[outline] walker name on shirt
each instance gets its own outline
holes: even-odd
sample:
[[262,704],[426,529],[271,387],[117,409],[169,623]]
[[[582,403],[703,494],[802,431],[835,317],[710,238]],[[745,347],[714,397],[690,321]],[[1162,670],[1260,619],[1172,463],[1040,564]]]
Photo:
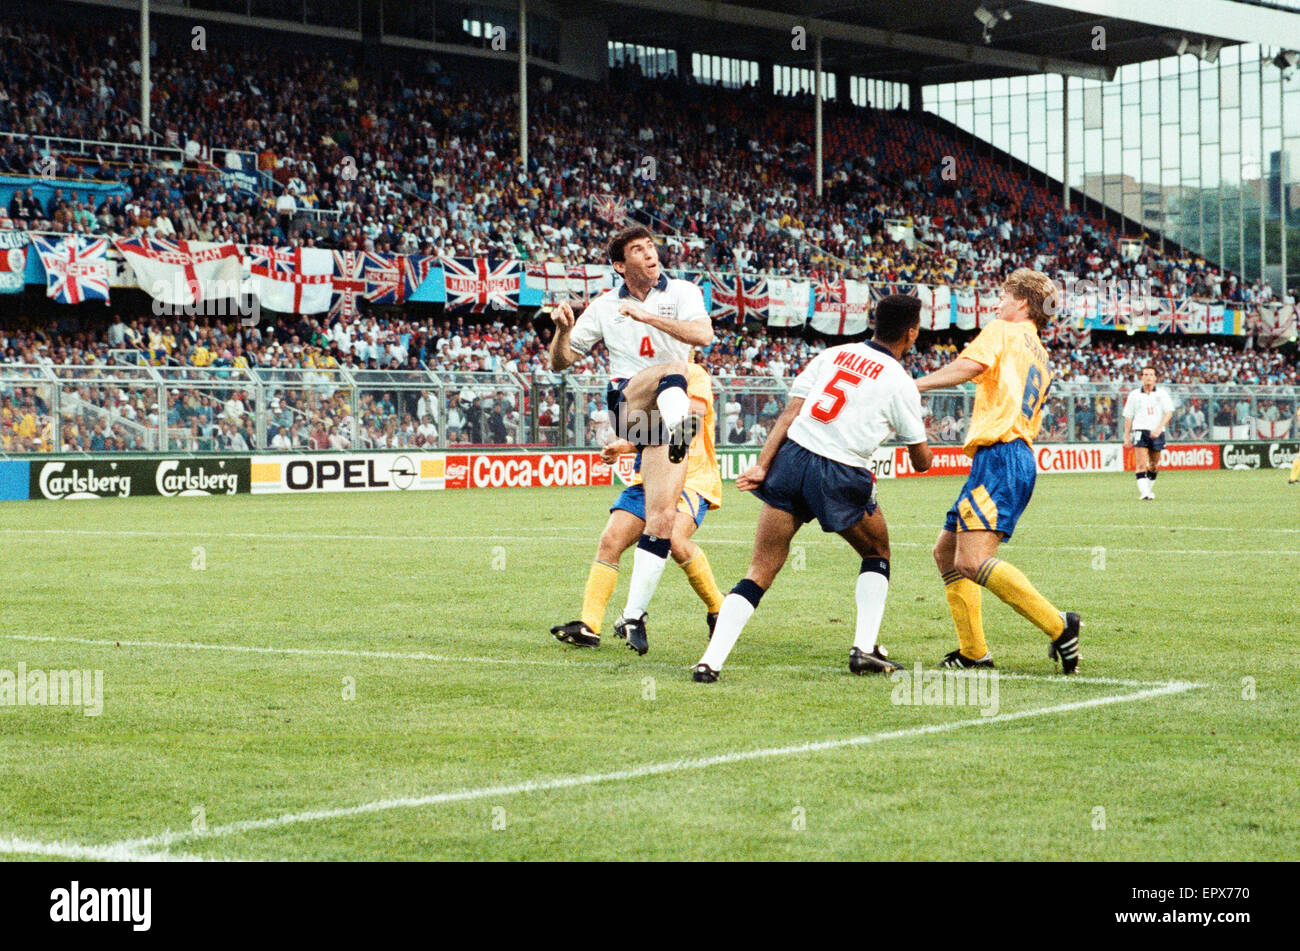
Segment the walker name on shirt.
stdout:
[[834,365],[865,378],[875,380],[884,369],[882,364],[868,357],[845,350],[836,355],[833,361]]

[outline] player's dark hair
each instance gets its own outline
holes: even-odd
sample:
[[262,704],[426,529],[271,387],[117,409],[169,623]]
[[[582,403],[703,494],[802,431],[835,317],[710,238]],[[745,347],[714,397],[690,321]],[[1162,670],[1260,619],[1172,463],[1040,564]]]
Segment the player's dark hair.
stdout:
[[1159,372],[1154,366],[1150,365],[1146,365],[1141,368],[1140,373],[1143,373],[1150,369],[1159,380]]
[[608,244],[608,252],[611,262],[624,263],[624,251],[627,244],[637,239],[648,238],[653,241],[653,236],[649,229],[641,225],[633,225],[620,230],[613,235]]
[[900,294],[884,296],[875,307],[875,322],[874,339],[887,344],[897,343],[914,327],[919,325],[922,303],[918,297]]

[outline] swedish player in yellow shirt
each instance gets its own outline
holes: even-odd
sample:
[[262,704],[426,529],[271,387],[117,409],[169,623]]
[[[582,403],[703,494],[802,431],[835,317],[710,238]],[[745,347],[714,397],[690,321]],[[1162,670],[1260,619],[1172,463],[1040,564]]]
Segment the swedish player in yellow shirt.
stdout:
[[972,459],[971,474],[947,516],[933,553],[945,585],[948,603],[956,628],[960,648],[947,654],[939,666],[950,668],[994,667],[983,633],[980,588],[986,587],[1051,638],[1048,656],[1060,661],[1064,674],[1075,673],[1079,658],[1080,615],[1058,611],[1017,568],[995,556],[1000,543],[1010,539],[1017,521],[1031,498],[1037,469],[1031,446],[1041,426],[1041,414],[1051,381],[1047,355],[1039,338],[1059,300],[1056,287],[1045,273],[1020,267],[1005,280],[997,317],[952,362],[916,382],[922,392],[975,380],[977,390],[964,450]]
[[[710,378],[705,370],[697,364],[688,364],[687,389],[692,413],[704,417],[702,426],[689,446],[684,487],[679,498],[670,537],[670,556],[684,569],[689,582],[706,606],[706,622],[711,635],[723,599],[706,555],[691,538],[710,509],[720,508],[722,487],[714,440],[717,423]],[[551,628],[551,633],[563,642],[582,647],[599,647],[603,615],[617,584],[619,564],[623,552],[637,543],[645,524],[645,492],[639,469],[613,505],[585,586],[581,619]],[[636,447],[628,440],[615,440],[602,449],[603,461],[613,464],[619,455],[636,452]],[[621,625],[615,624],[615,636],[626,637]],[[628,647],[637,651],[636,645],[628,638]]]

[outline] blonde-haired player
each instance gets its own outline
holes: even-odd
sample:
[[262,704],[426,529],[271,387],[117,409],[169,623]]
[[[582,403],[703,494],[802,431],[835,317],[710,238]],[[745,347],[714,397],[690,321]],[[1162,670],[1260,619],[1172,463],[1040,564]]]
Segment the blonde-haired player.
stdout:
[[[687,374],[687,390],[692,412],[703,417],[703,424],[689,446],[684,487],[680,493],[670,539],[670,556],[684,569],[689,582],[706,606],[706,621],[710,635],[723,599],[706,555],[691,538],[709,510],[720,508],[722,485],[714,438],[717,422],[710,378],[701,365],[690,363]],[[614,503],[588,575],[580,619],[551,628],[551,633],[563,642],[584,647],[598,647],[604,613],[617,583],[620,556],[637,542],[645,526],[645,491],[639,467],[627,486]],[[602,449],[602,459],[612,465],[619,455],[634,453],[637,448],[629,441],[615,439]],[[625,636],[616,624],[615,634]]]
[[1064,674],[1074,673],[1078,663],[1079,614],[1059,612],[1016,567],[995,557],[999,543],[1010,539],[1016,523],[1030,500],[1038,471],[1031,445],[1041,426],[1041,414],[1051,381],[1047,354],[1038,337],[1059,298],[1053,281],[1043,272],[1020,267],[1004,283],[997,318],[944,367],[916,381],[921,392],[975,380],[977,390],[964,450],[972,459],[971,474],[946,518],[933,552],[945,587],[960,646],[945,657],[940,667],[993,667],[982,627],[980,588],[985,587],[1052,638],[1048,656],[1060,660]]

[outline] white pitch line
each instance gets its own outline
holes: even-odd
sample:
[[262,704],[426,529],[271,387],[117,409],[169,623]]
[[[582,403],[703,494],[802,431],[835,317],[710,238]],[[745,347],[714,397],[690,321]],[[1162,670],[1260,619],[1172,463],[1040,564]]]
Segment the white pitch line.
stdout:
[[[419,652],[371,651],[334,648],[301,648],[243,645],[206,644],[190,642],[169,642],[11,634],[2,634],[0,639],[27,642],[82,645],[103,648],[134,647],[298,656],[340,657],[454,664],[458,663],[573,668],[588,671],[605,669],[595,660],[584,662],[527,658],[444,655]],[[1073,675],[1044,675],[998,671],[999,679],[1138,687],[1168,686],[1169,681],[1147,681]],[[729,664],[727,669],[757,672],[819,673],[825,670],[814,665],[777,665],[757,667],[747,665]],[[684,665],[624,658],[636,668],[653,667],[685,672],[691,668]],[[979,676],[979,671],[949,671],[951,676]],[[1199,683],[1188,683],[1189,688],[1207,686]]]
[[601,773],[568,776],[503,785],[449,791],[421,796],[378,800],[347,807],[306,811],[215,826],[204,831],[172,831],[110,844],[106,848],[134,851],[168,847],[179,842],[216,838],[307,823],[313,823],[396,810],[567,789],[708,768],[735,763],[810,754],[916,736],[943,733],[976,726],[1003,723],[1121,703],[1141,701],[1194,689],[1194,684],[1171,682],[1162,686],[1129,694],[1106,696],[1028,710],[839,739],[735,752],[700,758],[685,758]]
[[65,859],[116,862],[130,861],[149,862],[199,862],[208,860],[201,857],[184,854],[143,851],[120,844],[90,846],[65,842],[48,842],[29,839],[0,836],[0,854],[17,855],[31,855]]
[[[0,530],[4,534],[65,535],[77,536],[219,538],[298,541],[306,543],[321,541],[367,541],[433,543],[450,541],[515,542],[591,542],[592,534],[573,535],[419,535],[221,532],[202,529],[187,531],[5,528]],[[1249,549],[1182,549],[1122,548],[1109,545],[1073,546],[1052,546],[1034,544],[1033,551],[1074,552],[1092,553],[1097,547],[1105,547],[1108,553],[1179,556],[1186,555],[1275,557],[1300,554],[1300,550],[1280,549],[1255,550]],[[753,545],[753,539],[733,539],[708,537],[700,540],[706,545]],[[892,548],[931,548],[933,543],[892,541]],[[798,544],[837,544],[836,540],[813,536],[799,539]]]

